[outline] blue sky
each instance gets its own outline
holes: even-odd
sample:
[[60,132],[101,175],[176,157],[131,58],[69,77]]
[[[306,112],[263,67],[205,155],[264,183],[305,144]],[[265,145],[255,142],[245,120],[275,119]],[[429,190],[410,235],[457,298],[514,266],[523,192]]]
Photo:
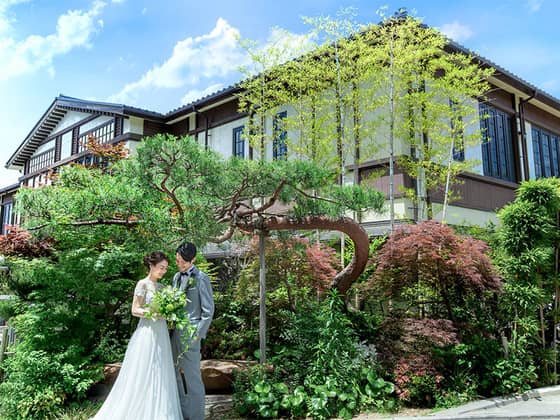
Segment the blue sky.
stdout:
[[120,103],[156,111],[166,112],[227,86],[241,77],[237,67],[247,59],[236,43],[236,37],[256,40],[265,44],[277,35],[276,26],[298,35],[311,29],[302,22],[301,16],[334,16],[343,6],[356,8],[358,22],[379,22],[377,11],[385,5],[389,14],[401,7],[406,7],[431,26],[437,27],[459,43],[496,63],[560,99],[560,34],[558,27],[560,4],[557,0],[489,0],[440,1],[420,0],[378,1],[286,0],[282,1],[214,0],[0,0],[0,124],[2,135],[0,142],[0,187],[16,182],[19,174],[5,169],[4,164],[58,94],[82,98]]

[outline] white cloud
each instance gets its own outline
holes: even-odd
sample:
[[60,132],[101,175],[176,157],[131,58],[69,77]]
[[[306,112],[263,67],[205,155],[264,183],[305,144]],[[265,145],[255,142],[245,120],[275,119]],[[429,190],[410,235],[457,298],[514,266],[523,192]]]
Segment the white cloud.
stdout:
[[466,25],[461,24],[457,21],[453,21],[455,22],[444,24],[440,29],[440,31],[451,39],[459,42],[464,41],[472,37],[473,33],[471,29]]
[[526,6],[532,14],[533,13],[538,12],[541,8],[543,1],[541,0],[529,0],[526,2]]
[[[27,73],[31,73],[45,67],[49,73],[54,75],[53,60],[56,56],[65,54],[77,47],[89,47],[92,36],[102,25],[102,21],[97,19],[106,4],[101,1],[95,0],[89,11],[71,10],[60,16],[57,21],[56,32],[45,36],[31,35],[22,40],[17,40],[10,36],[0,36],[0,76],[0,80],[6,80]],[[0,0],[0,25],[8,7],[25,0],[10,0],[4,1]]]
[[0,37],[3,33],[7,33],[12,28],[12,24],[16,21],[14,17],[8,16],[8,9],[13,6],[30,1],[28,0],[0,0]]
[[138,80],[128,84],[119,92],[110,97],[108,101],[127,103],[137,103],[138,96],[150,90],[164,88],[168,89],[188,87],[195,88],[201,84],[214,83],[216,78],[225,78],[235,72],[244,59],[244,55],[237,42],[240,32],[223,19],[219,18],[211,32],[197,37],[189,37],[176,43],[170,57],[161,64],[156,64]]
[[224,87],[222,83],[217,83],[211,85],[205,89],[201,90],[195,89],[190,90],[185,94],[181,100],[181,104],[184,105],[199,99],[216,92]]
[[[251,75],[257,74],[268,68],[284,63],[296,57],[303,55],[316,47],[315,41],[316,37],[313,33],[301,34],[296,34],[274,26],[264,44],[259,44],[251,42],[243,42],[247,57],[246,61],[247,65],[243,67],[243,73]],[[248,57],[253,57],[252,61]]]
[[[146,99],[156,91],[176,89],[182,93],[181,103],[186,104],[212,93],[242,78],[239,67],[251,65],[248,54],[239,44],[240,32],[222,18],[218,18],[215,26],[209,33],[199,36],[186,38],[176,43],[170,56],[162,63],[156,63],[137,80],[127,84],[117,93],[105,99],[112,102],[146,106]],[[265,42],[264,46],[256,45],[251,51],[261,55],[265,52],[268,64],[283,62],[309,50],[314,45],[309,35],[300,35],[274,28]]]
[[280,63],[285,62],[296,57],[304,54],[310,51],[316,47],[316,43],[314,41],[316,37],[314,34],[295,34],[280,28],[272,28],[268,38],[267,44],[264,46],[264,50],[272,51],[273,53],[278,55],[277,59]]

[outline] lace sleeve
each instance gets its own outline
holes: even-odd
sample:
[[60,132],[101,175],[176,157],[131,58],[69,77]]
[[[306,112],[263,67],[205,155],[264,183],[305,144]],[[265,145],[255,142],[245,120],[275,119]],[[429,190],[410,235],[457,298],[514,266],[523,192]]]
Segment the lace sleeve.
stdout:
[[146,296],[146,286],[144,282],[143,281],[139,281],[136,286],[134,291],[134,295],[137,296],[139,296],[145,298]]

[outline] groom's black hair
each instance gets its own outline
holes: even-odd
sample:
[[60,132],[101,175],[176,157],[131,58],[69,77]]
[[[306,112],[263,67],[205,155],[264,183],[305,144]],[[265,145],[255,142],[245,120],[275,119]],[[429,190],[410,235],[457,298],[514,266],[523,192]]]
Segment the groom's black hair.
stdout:
[[180,254],[184,261],[191,261],[195,258],[197,251],[196,247],[193,243],[189,242],[185,242],[178,246],[176,250],[177,253]]

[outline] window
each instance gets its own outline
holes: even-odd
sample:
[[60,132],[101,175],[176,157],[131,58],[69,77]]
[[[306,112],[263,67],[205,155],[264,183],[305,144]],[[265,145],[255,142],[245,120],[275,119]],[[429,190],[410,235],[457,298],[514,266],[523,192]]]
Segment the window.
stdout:
[[13,203],[11,202],[3,205],[2,206],[2,219],[1,234],[6,234],[7,226],[8,225],[13,225],[13,216],[12,212],[13,208]]
[[486,104],[480,104],[480,109],[482,136],[482,155],[484,175],[509,181],[516,182],[513,147],[512,128],[512,116],[496,109]]
[[275,115],[273,123],[273,159],[278,160],[287,160],[287,146],[286,142],[287,138],[287,133],[285,127],[285,120],[287,116],[287,112],[283,111]]
[[[463,123],[463,119],[461,115],[454,115],[457,110],[457,106],[456,101],[450,100],[450,106],[453,112],[451,120],[451,124],[452,135],[456,135],[455,136],[453,147],[453,160],[458,161],[465,161],[464,140]],[[458,133],[454,133],[457,129]]]
[[556,176],[560,176],[560,137],[537,127],[532,127],[532,140],[535,171],[535,177],[538,178]]
[[245,154],[245,140],[243,136],[243,132],[244,126],[240,126],[233,129],[233,156],[244,158]]
[[105,167],[106,165],[106,161],[104,166],[103,162],[101,157],[88,154],[76,160],[75,162],[81,165],[88,166],[98,166]]

